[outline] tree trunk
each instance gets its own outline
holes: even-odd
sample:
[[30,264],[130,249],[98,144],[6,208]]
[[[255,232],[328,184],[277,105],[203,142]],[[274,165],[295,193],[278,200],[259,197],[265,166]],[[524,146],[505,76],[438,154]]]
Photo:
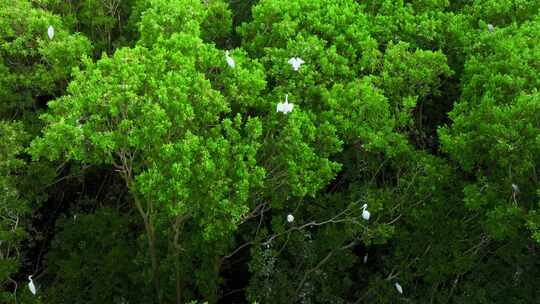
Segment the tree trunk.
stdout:
[[180,242],[181,242],[180,238],[184,223],[190,216],[186,214],[176,216],[174,225],[175,233],[173,245],[174,255],[175,253],[176,290],[176,304],[182,304],[182,297],[183,283],[181,278],[180,259],[180,255],[182,248]]
[[160,284],[160,270],[159,272],[160,265],[156,250],[155,237],[155,233],[153,225],[149,217],[143,210],[142,206],[137,198],[135,196],[135,203],[137,208],[143,219],[148,241],[148,246],[152,269],[152,279],[158,300],[158,304],[162,304],[162,300]]

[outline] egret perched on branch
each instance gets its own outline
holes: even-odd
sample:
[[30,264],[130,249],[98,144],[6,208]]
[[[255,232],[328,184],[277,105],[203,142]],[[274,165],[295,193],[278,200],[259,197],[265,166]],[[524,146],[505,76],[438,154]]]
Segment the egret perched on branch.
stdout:
[[278,103],[277,108],[277,112],[281,112],[285,114],[292,112],[294,106],[292,103],[288,103],[288,94],[286,94],[285,97],[285,103]]
[[362,215],[363,219],[367,221],[368,220],[370,219],[370,212],[365,209],[368,207],[367,204],[364,204],[362,207],[363,210]]
[[36,293],[36,288],[34,284],[32,279],[32,275],[29,275],[28,278],[29,280],[28,287],[31,292],[31,293],[35,295]]
[[231,68],[235,68],[235,62],[233,58],[229,56],[229,50],[226,50],[225,53],[227,63]]
[[287,217],[287,222],[292,223],[294,220],[294,216],[292,214],[288,214]]
[[519,195],[520,191],[520,190],[517,184],[512,183],[511,185],[512,189],[512,197],[515,205],[517,205],[517,201],[516,197]]
[[54,36],[54,29],[52,25],[51,24],[48,28],[48,35],[49,39],[51,39],[52,40]]
[[488,29],[489,32],[493,32],[494,30],[494,26],[491,24],[489,24],[487,25]]
[[289,59],[288,63],[291,64],[294,70],[294,71],[298,71],[301,65],[305,63],[301,58],[295,57],[293,57]]
[[395,286],[396,290],[401,294],[403,294],[403,290],[401,285],[397,282],[396,281]]

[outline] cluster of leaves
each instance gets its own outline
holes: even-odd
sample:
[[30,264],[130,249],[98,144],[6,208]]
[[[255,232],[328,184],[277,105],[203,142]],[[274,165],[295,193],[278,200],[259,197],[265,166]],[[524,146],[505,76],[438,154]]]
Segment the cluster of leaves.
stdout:
[[[391,303],[408,302],[533,303],[540,298],[535,282],[539,279],[540,189],[537,173],[540,163],[540,47],[540,5],[534,0],[505,1],[391,0],[374,1],[288,0],[233,1],[215,0],[103,0],[97,1],[11,0],[0,11],[0,301],[7,303],[213,303]],[[295,110],[287,115],[275,111],[286,93]],[[24,286],[30,273],[39,288],[35,297]],[[297,72],[287,62],[293,56],[306,61]],[[224,50],[229,50],[236,66],[227,66]],[[55,37],[46,37],[47,26],[55,27]],[[362,217],[364,203],[372,216],[367,220]],[[403,295],[395,290],[396,281],[405,289]]]
[[22,149],[24,141],[20,123],[13,123],[1,122],[0,127],[0,133],[2,140],[0,144],[0,220],[0,255],[2,259],[0,261],[0,283],[3,290],[0,293],[0,300],[7,302],[13,299],[13,295],[7,292],[8,284],[13,284],[14,280],[11,276],[17,272],[19,266],[22,253],[20,249],[20,243],[26,237],[22,219],[27,216],[30,211],[28,204],[21,196],[17,188],[17,173],[24,169],[25,162],[17,158]]
[[[2,101],[0,108],[0,114],[6,118],[19,117],[31,113],[37,108],[43,108],[45,99],[61,95],[67,85],[72,68],[77,65],[82,55],[88,53],[91,47],[90,42],[86,37],[78,33],[71,33],[66,30],[60,17],[46,11],[34,8],[28,1],[6,0],[0,8],[0,72],[3,76],[0,80],[0,97]],[[55,29],[55,40],[49,40],[47,36],[47,27],[52,25]]]

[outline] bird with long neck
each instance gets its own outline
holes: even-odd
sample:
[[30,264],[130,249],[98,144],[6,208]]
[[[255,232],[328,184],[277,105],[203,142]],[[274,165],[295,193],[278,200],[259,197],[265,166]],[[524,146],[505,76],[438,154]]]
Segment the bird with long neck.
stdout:
[[366,221],[370,219],[370,212],[367,210],[366,210],[368,206],[366,205],[368,204],[364,204],[362,207],[363,211],[362,212],[362,216],[365,221],[366,219]]
[[233,58],[229,55],[229,50],[226,50],[225,53],[226,61],[227,63],[231,68],[235,68],[235,62]]
[[36,288],[34,284],[32,279],[32,275],[30,275],[28,276],[29,284],[28,282],[28,287],[31,292],[31,293],[35,295],[36,293]]
[[277,112],[281,112],[285,114],[292,112],[294,106],[293,104],[288,102],[288,94],[286,94],[285,97],[285,102],[283,103],[278,103],[277,108]]

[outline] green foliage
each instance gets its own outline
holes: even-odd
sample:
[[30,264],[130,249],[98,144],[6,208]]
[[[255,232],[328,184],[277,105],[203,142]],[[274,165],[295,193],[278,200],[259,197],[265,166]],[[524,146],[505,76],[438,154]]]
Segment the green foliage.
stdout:
[[199,37],[200,31],[200,24],[206,16],[206,12],[203,8],[201,1],[191,0],[175,0],[171,1],[159,0],[146,0],[148,8],[142,12],[141,19],[139,25],[140,38],[138,43],[144,46],[149,46],[157,42],[158,37],[167,38],[174,33],[181,32],[194,35]]
[[222,48],[228,45],[232,32],[232,13],[230,10],[227,2],[223,0],[212,0],[206,2],[206,6],[207,14],[201,25],[202,32],[201,37],[207,42],[212,42]]
[[[14,303],[534,303],[539,297],[540,188],[538,180],[540,149],[539,37],[540,17],[538,0],[480,1],[417,0],[397,1],[264,0],[254,1],[142,0],[119,1],[6,0],[0,11],[0,302]],[[295,108],[288,115],[275,110],[286,95]],[[34,297],[26,287],[28,274],[33,274],[39,292]],[[294,56],[306,61],[296,72],[287,61]],[[46,37],[49,24],[56,28],[53,40]],[[403,286],[404,294],[396,292],[395,282]],[[225,50],[236,64],[228,66]]]
[[131,10],[136,6],[137,0],[120,1],[118,0],[108,0],[104,1],[100,0],[69,1],[63,0],[31,0],[37,5],[56,14],[60,15],[65,26],[74,31],[82,33],[92,41],[96,55],[101,55],[102,52],[112,53],[114,49],[131,42],[134,38],[134,30],[129,22],[132,12],[137,10]]
[[103,209],[89,215],[75,213],[73,217],[62,219],[57,222],[57,232],[45,259],[47,271],[43,279],[50,282],[52,288],[44,290],[45,296],[50,301],[56,303],[121,303],[121,299],[131,302],[144,301],[139,292],[146,289],[140,277],[140,271],[133,262],[136,246],[130,233],[127,219],[113,210]]
[[[20,0],[7,0],[0,8],[0,69],[1,73],[0,80],[0,116],[18,116],[39,106],[36,100],[37,97],[59,96],[67,84],[72,68],[78,66],[81,55],[89,53],[91,43],[82,35],[69,33],[60,18],[42,10],[33,8],[28,1]],[[50,40],[47,36],[47,30],[48,26],[53,26],[55,30],[54,38]]]
[[[443,148],[462,166],[463,170],[476,176],[477,182],[465,188],[465,201],[471,209],[487,209],[485,225],[495,238],[515,237],[526,223],[528,213],[535,210],[537,202],[536,193],[538,185],[537,168],[540,161],[538,157],[539,119],[540,111],[536,89],[536,67],[528,56],[537,53],[535,44],[530,42],[539,39],[536,29],[538,22],[528,22],[519,27],[513,26],[503,31],[481,35],[484,41],[473,48],[475,55],[468,60],[465,67],[464,86],[462,98],[451,114],[453,122],[452,126],[441,130],[440,135]],[[509,37],[504,45],[497,40],[494,35],[501,35]],[[495,54],[483,49],[496,49]],[[519,192],[514,189],[512,185],[519,187]]]
[[508,25],[515,22],[520,23],[530,19],[536,15],[540,8],[540,3],[533,0],[504,0],[500,1],[492,0],[472,0],[467,1],[463,1],[464,3],[463,11],[474,20],[480,19],[487,22],[491,22],[496,25]]
[[0,120],[0,137],[2,140],[0,143],[0,190],[0,254],[2,258],[0,261],[0,286],[3,290],[0,294],[0,299],[6,303],[10,303],[15,302],[16,298],[10,293],[4,292],[8,286],[16,283],[12,277],[18,270],[22,253],[21,250],[21,242],[26,238],[25,219],[30,211],[28,203],[20,193],[17,188],[20,182],[20,178],[16,177],[25,169],[25,162],[18,158],[23,148],[22,144],[27,140],[20,123],[8,123]]

